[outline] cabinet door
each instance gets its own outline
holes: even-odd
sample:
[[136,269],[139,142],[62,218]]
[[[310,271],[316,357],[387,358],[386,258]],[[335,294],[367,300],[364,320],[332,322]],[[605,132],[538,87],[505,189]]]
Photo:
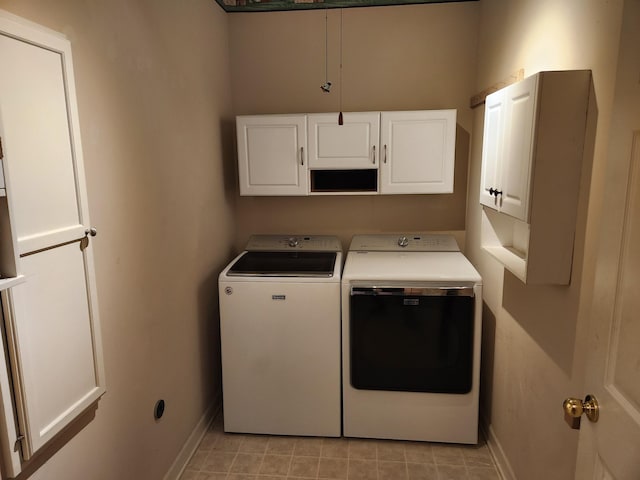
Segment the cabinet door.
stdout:
[[343,113],[343,125],[338,124],[338,113],[308,114],[309,167],[317,169],[367,169],[378,168],[379,157],[379,122],[380,116],[378,112]]
[[255,116],[237,116],[237,129],[240,195],[306,195],[308,191],[306,148],[306,115],[257,115]]
[[381,117],[381,141],[380,190],[382,194],[453,193],[455,153],[456,118],[456,110],[433,110],[431,111],[396,112],[382,112]]
[[[105,392],[92,249],[84,230],[90,227],[77,112],[70,45],[63,37],[0,16],[0,65],[4,66],[0,80],[0,113],[2,117],[5,176],[12,225],[16,233],[19,256],[18,273],[24,276],[25,282],[3,293],[3,310],[6,329],[6,347],[13,378],[13,397],[24,460],[28,459],[41,447],[67,426]],[[7,438],[4,443],[13,447],[16,438]],[[20,467],[14,462],[14,471]]]
[[91,282],[85,270],[88,260],[81,242],[72,242],[26,256],[21,259],[21,272],[27,280],[6,293],[5,321],[11,328],[12,338],[9,344],[14,357],[18,361],[13,362],[14,394],[20,429],[25,438],[22,444],[23,457],[27,459],[71,422],[104,392],[99,355],[100,349],[95,340],[92,323]]
[[498,91],[486,97],[485,106],[482,160],[480,196],[480,203],[494,209],[499,209],[498,199],[498,195],[493,193],[498,188],[500,183],[499,174],[503,153],[502,134],[503,136],[505,110],[504,101],[504,96],[502,91]]
[[523,221],[528,221],[533,151],[533,141],[535,137],[536,95],[539,75],[535,75],[506,88],[503,92],[506,112],[503,140],[503,160],[500,166],[500,189],[502,193],[500,200],[501,211]]

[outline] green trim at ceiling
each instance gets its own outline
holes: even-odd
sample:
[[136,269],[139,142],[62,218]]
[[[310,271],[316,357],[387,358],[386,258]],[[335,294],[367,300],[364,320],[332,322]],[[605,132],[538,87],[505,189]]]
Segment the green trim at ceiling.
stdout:
[[480,1],[478,0],[216,0],[219,5],[227,12],[251,12],[270,11],[301,10],[335,8],[341,8],[396,5],[415,4],[440,3],[460,2],[469,1]]

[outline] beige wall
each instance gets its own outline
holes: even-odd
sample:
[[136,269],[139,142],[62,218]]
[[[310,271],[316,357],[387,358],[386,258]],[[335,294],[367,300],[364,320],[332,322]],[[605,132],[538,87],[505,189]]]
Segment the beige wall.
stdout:
[[524,68],[526,77],[541,70],[568,69],[592,69],[599,113],[594,153],[584,165],[581,188],[572,282],[568,287],[525,286],[480,249],[480,208],[478,203],[482,140],[483,107],[475,112],[470,164],[467,221],[467,253],[479,269],[484,281],[485,312],[483,364],[483,416],[487,421],[492,439],[499,444],[507,460],[509,478],[528,479],[573,479],[578,435],[563,422],[561,407],[564,397],[585,395],[582,390],[586,327],[593,288],[594,255],[596,251],[602,192],[602,182],[614,85],[622,1],[603,2],[595,0],[548,1],[524,0],[505,2],[498,0],[481,0],[480,36],[478,62],[477,91],[503,79],[519,68]]
[[[581,331],[589,306],[608,125],[612,99],[622,1],[576,0],[483,0],[479,2],[344,9],[343,111],[458,108],[456,191],[455,195],[265,198],[237,197],[233,114],[337,111],[339,107],[338,47],[340,12],[329,10],[329,79],[335,84],[331,94],[322,94],[319,87],[324,80],[324,11],[225,14],[212,0],[66,1],[0,0],[0,7],[66,34],[72,42],[92,222],[100,232],[94,245],[108,389],[92,421],[30,478],[161,479],[219,388],[216,274],[252,232],[293,232],[336,233],[346,242],[353,233],[407,230],[467,230],[467,252],[485,280],[485,335],[483,377],[483,414],[518,479],[573,478],[577,434],[563,424],[559,405],[566,395],[581,395],[583,348]],[[542,69],[593,68],[599,113],[592,178],[584,175],[573,284],[569,287],[525,287],[480,250],[478,193],[483,109],[468,109],[469,97],[522,66],[528,75]],[[154,422],[151,409],[158,397],[168,401],[165,418]]]
[[[230,158],[233,147],[225,127],[231,117],[227,16],[213,0],[68,1],[26,0],[0,0],[1,8],[66,34],[72,43],[91,220],[99,232],[94,244],[107,388],[92,421],[30,478],[48,479],[162,479],[195,426],[219,392],[217,300],[217,273],[228,260],[233,239],[233,193],[227,190],[222,158]],[[153,407],[158,398],[166,400],[166,415],[157,423],[153,417]]]
[[[393,231],[464,230],[467,181],[468,149],[473,116],[468,104],[475,84],[479,2],[344,9],[342,13],[343,35],[342,111],[406,110],[454,108],[458,110],[458,133],[454,195],[299,197],[238,197],[236,247],[241,248],[251,233],[315,233],[338,234],[346,247],[353,233]],[[234,109],[237,114],[327,112],[340,111],[340,10],[328,10],[328,78],[334,84],[330,94],[323,94],[319,86],[325,81],[325,10],[310,11],[230,14],[230,50]]]

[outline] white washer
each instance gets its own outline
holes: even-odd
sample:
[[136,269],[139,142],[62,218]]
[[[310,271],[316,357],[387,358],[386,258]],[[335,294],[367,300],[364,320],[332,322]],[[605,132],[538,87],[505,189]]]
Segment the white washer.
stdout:
[[219,276],[219,284],[224,430],[228,432],[317,436],[341,436],[340,332],[340,285],[342,261],[341,244],[336,236],[286,236],[258,235],[251,237],[246,248]]
[[460,251],[454,238],[449,235],[419,235],[358,235],[353,237],[342,275],[343,421],[343,436],[477,444],[482,294],[482,283],[480,275]]

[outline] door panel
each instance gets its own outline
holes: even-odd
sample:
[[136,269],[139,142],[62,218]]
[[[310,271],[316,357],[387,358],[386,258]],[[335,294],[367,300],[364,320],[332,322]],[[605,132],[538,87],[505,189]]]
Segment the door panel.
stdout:
[[15,475],[21,471],[21,460],[28,460],[41,447],[75,419],[104,393],[104,377],[92,248],[85,231],[90,228],[70,44],[63,36],[0,11],[0,110],[3,139],[5,176],[10,224],[16,233],[19,255],[15,269],[25,282],[2,292],[7,367],[11,372],[0,371],[0,375],[12,374],[11,390],[2,388],[3,415],[0,424],[15,425],[17,431],[0,427],[0,439],[6,467]]
[[377,168],[379,159],[379,112],[357,112],[343,114],[344,125],[338,125],[338,113],[318,114],[309,114],[308,119],[309,163],[310,168],[329,169],[366,169]]
[[365,390],[467,394],[472,389],[473,365],[474,296],[441,295],[434,296],[405,293],[403,287],[384,288],[382,292],[374,292],[375,288],[361,288],[353,287],[350,302],[349,326],[350,330],[350,381],[353,388]]
[[640,338],[640,323],[637,319],[637,315],[640,310],[640,298],[637,294],[637,281],[640,275],[640,223],[632,212],[640,212],[640,189],[638,185],[640,178],[638,170],[640,161],[640,132],[636,132],[633,153],[633,165],[630,180],[630,191],[627,215],[634,215],[627,218],[623,243],[623,251],[620,263],[621,269],[619,279],[618,295],[614,312],[612,344],[609,351],[607,381],[610,389],[615,391],[629,403],[627,407],[640,413],[640,383],[639,379],[640,361],[640,350],[637,343]]
[[380,192],[386,194],[453,193],[453,187],[455,158],[456,110],[434,110],[432,111],[400,112],[383,112],[381,116],[381,141]]
[[20,254],[46,247],[48,243],[46,239],[38,238],[50,232],[66,232],[66,240],[78,238],[77,233],[81,220],[74,167],[72,147],[64,76],[61,54],[56,52],[5,36],[0,36],[0,64],[7,67],[0,76],[0,91],[5,139],[4,148],[9,164],[11,196],[15,214],[13,222],[18,241]]
[[257,116],[237,116],[237,129],[240,195],[306,195],[308,190],[306,148],[306,115],[259,115]]
[[[597,424],[583,423],[580,441],[594,446],[591,455],[599,457],[609,473],[610,478],[617,480],[635,480],[640,478],[640,392],[638,387],[639,379],[640,351],[637,346],[640,323],[638,314],[640,303],[637,293],[637,281],[640,271],[640,130],[635,135],[632,151],[632,161],[629,172],[628,192],[617,266],[617,277],[608,288],[611,292],[601,292],[595,299],[593,312],[603,313],[597,302],[603,298],[602,294],[612,294],[612,301],[609,322],[604,322],[610,330],[601,334],[602,342],[598,350],[594,350],[592,362],[597,358],[603,368],[588,368],[586,389],[595,395],[600,403],[601,415]],[[577,478],[599,478],[600,466],[591,474],[580,473],[586,476]],[[584,459],[580,463],[578,471],[582,468],[593,461]]]
[[537,82],[537,76],[533,76],[510,87],[506,99],[506,108],[504,144],[504,155],[502,165],[502,175],[500,203],[502,211],[524,221],[528,221],[528,206],[530,179],[532,168],[532,155],[534,132],[535,106]]
[[626,0],[624,6],[615,93],[607,158],[607,175],[603,185],[603,210],[596,267],[593,300],[590,310],[591,318],[586,369],[585,393],[595,395],[601,407],[597,424],[582,419],[575,479],[636,480],[640,477],[640,352],[638,345],[640,330],[638,283],[640,276],[640,108],[639,65],[636,46],[640,43],[640,1]]
[[497,196],[491,195],[490,190],[495,189],[499,189],[499,183],[498,172],[500,171],[503,152],[501,139],[504,126],[504,116],[505,112],[504,101],[504,94],[497,92],[487,97],[485,107],[485,118],[483,143],[480,203],[497,210],[498,204]]
[[9,295],[14,310],[7,315],[13,336],[14,347],[21,361],[14,372],[14,383],[21,385],[21,397],[18,401],[24,409],[24,420],[28,426],[27,432],[28,456],[63,428],[69,420],[101,395],[103,391],[99,384],[99,374],[95,356],[91,327],[91,315],[88,291],[89,284],[86,273],[86,258],[80,246],[82,242],[74,242],[21,258],[22,271],[26,281],[12,289]]

